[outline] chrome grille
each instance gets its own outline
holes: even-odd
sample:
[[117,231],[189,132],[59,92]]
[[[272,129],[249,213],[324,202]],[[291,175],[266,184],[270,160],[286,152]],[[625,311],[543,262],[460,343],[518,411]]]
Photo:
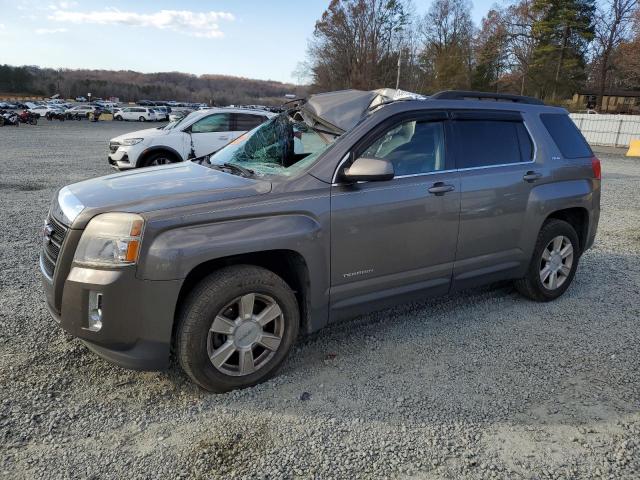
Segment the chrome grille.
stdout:
[[46,222],[43,243],[43,247],[41,256],[43,268],[49,277],[53,277],[53,276],[62,245],[67,233],[68,229],[54,218],[50,215]]

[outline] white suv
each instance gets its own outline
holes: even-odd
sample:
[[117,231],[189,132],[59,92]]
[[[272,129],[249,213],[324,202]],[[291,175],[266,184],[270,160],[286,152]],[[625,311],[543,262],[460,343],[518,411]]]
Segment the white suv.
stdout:
[[114,168],[121,170],[184,161],[190,158],[196,158],[215,152],[245,132],[254,128],[275,115],[271,112],[259,110],[222,108],[216,108],[208,110],[193,112],[180,120],[161,127],[129,133],[110,139],[108,161]]
[[114,116],[114,120],[121,120],[142,121],[140,122],[149,121],[154,121],[157,119],[155,111],[151,108],[141,107],[125,107],[115,111]]

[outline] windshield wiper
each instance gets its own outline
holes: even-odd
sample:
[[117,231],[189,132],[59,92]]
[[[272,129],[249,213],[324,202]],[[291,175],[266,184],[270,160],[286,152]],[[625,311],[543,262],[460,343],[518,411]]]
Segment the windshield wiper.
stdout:
[[253,170],[227,162],[222,164],[211,164],[208,166],[221,170],[230,170],[235,173],[245,177],[252,177],[255,173]]
[[231,163],[225,162],[227,163],[223,163],[223,166],[230,169],[240,173],[247,177],[251,176],[255,174],[254,170]]

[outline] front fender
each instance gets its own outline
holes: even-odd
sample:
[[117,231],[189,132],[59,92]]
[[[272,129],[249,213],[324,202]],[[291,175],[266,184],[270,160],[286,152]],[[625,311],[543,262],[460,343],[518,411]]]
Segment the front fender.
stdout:
[[241,254],[272,250],[291,250],[300,254],[305,260],[309,269],[316,266],[326,265],[327,259],[321,225],[313,218],[303,215],[290,214],[274,216],[224,221],[209,224],[195,225],[171,229],[157,235],[148,249],[143,264],[139,268],[139,276],[144,279],[164,280],[185,278],[192,269],[201,264],[208,261]]
[[276,250],[287,250],[295,252],[303,258],[306,264],[310,283],[307,294],[308,304],[308,331],[314,331],[326,325],[328,316],[329,268],[329,237],[318,220],[303,214],[290,214],[233,220],[175,228],[162,232],[154,238],[138,268],[138,276],[144,279],[184,279],[194,268],[208,261],[245,254],[255,254]]

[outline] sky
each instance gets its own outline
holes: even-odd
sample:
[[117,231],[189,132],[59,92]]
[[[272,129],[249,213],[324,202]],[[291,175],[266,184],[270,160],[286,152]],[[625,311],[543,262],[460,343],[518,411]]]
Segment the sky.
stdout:
[[[175,71],[197,74],[222,74],[297,83],[294,71],[298,63],[305,59],[307,45],[316,21],[327,7],[329,0],[127,0],[0,0],[0,64],[25,65],[59,68],[94,68],[148,72]],[[476,0],[472,10],[472,18],[478,24],[495,0]],[[431,0],[413,0],[417,13],[422,15],[429,7]]]

